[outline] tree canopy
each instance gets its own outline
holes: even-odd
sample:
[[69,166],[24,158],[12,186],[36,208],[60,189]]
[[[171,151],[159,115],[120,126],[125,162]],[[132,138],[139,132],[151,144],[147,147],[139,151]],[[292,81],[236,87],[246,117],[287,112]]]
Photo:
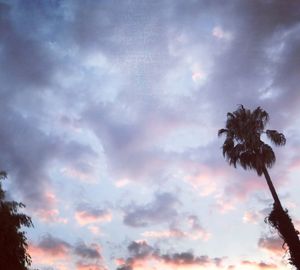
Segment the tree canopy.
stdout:
[[275,130],[265,130],[265,127],[269,120],[269,116],[266,111],[259,107],[252,111],[248,109],[245,109],[242,104],[236,111],[227,114],[226,128],[220,129],[218,133],[219,136],[224,135],[226,136],[223,146],[223,154],[229,162],[229,164],[235,167],[238,163],[245,169],[254,169],[260,175],[262,175],[264,167],[272,167],[276,160],[275,155],[271,147],[261,140],[261,136],[264,132],[273,144],[281,146],[285,144],[286,140],[283,134]]
[[15,201],[6,201],[5,195],[5,191],[3,190],[1,181],[8,177],[7,176],[6,172],[1,171],[0,174],[0,269],[19,270],[30,270],[28,268],[31,264],[31,258],[27,251],[28,246],[26,237],[25,232],[21,230],[23,226],[28,227],[32,227],[33,225],[30,217],[22,213],[19,213],[19,209],[25,207],[24,203],[20,203]]

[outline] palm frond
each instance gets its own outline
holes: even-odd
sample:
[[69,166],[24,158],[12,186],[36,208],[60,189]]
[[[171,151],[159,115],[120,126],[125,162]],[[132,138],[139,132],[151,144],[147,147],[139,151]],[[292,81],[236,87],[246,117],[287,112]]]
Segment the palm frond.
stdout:
[[285,145],[286,141],[286,139],[284,135],[275,130],[266,130],[266,134],[267,136],[271,141],[273,143],[278,146],[282,146]]
[[225,132],[226,135],[228,133],[228,129],[223,129],[225,128],[221,129],[218,131],[218,137],[222,136]]
[[260,107],[258,107],[252,111],[246,108],[241,104],[236,111],[227,113],[226,127],[218,131],[218,136],[225,134],[226,138],[223,145],[223,155],[229,163],[235,167],[239,164],[245,169],[253,169],[257,171],[258,175],[262,175],[264,166],[270,168],[275,162],[276,158],[272,148],[261,140],[261,136],[264,131],[269,139],[276,145],[284,145],[286,142],[284,135],[274,130],[269,130],[265,131],[265,126],[269,120],[269,116],[267,112]]
[[227,115],[228,120],[229,119],[233,119],[235,117],[233,113],[228,112]]
[[276,158],[272,148],[267,144],[264,143],[261,148],[261,157],[266,167],[271,168],[275,162],[276,160]]
[[234,142],[232,138],[231,137],[227,137],[225,141],[224,142],[223,147],[222,145],[223,151],[223,156],[230,156],[231,153],[234,147]]

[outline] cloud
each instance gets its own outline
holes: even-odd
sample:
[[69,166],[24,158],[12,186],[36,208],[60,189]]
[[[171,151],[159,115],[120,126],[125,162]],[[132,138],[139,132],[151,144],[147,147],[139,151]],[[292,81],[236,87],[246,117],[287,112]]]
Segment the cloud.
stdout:
[[71,245],[63,240],[59,238],[54,237],[49,234],[45,236],[44,236],[38,244],[38,245],[35,246],[36,250],[41,250],[39,251],[44,252],[54,257],[58,257],[62,256],[63,257],[68,254],[71,248]]
[[69,269],[72,265],[74,261],[73,259],[77,260],[76,263],[76,269],[81,270],[89,269],[102,270],[107,269],[104,264],[100,246],[96,243],[92,243],[88,245],[82,241],[77,242],[74,246],[60,238],[52,236],[51,234],[46,234],[48,235],[43,236],[40,241],[36,244],[31,243],[29,246],[29,253],[32,257],[35,265],[43,265],[43,267],[53,267],[59,269]]
[[226,269],[230,270],[237,269],[247,269],[252,270],[250,269],[257,270],[261,270],[268,269],[270,270],[275,269],[279,269],[278,266],[272,263],[267,263],[262,261],[260,262],[245,260],[244,260],[235,264],[229,265],[228,265]]
[[[56,83],[55,78],[61,66],[65,67],[60,58],[59,47],[60,43],[59,34],[51,37],[55,32],[56,25],[51,19],[60,19],[64,24],[64,9],[60,4],[54,5],[44,3],[40,5],[31,1],[26,7],[20,2],[12,2],[5,4],[1,3],[1,14],[0,25],[1,39],[0,66],[3,70],[0,76],[1,86],[1,123],[0,138],[6,143],[0,146],[2,155],[0,159],[3,169],[7,171],[12,179],[14,189],[21,193],[24,202],[34,208],[46,208],[47,200],[44,190],[49,189],[53,180],[49,172],[55,162],[76,166],[83,157],[95,157],[95,153],[82,144],[73,140],[69,137],[67,141],[62,135],[63,131],[58,128],[58,102],[64,103],[63,99],[64,93],[61,91],[53,95]],[[67,156],[74,148],[79,150],[77,155]]]
[[77,262],[76,265],[76,270],[107,270],[107,268],[105,266],[97,264],[89,263]]
[[211,234],[201,225],[198,217],[194,215],[179,215],[177,219],[170,223],[169,229],[165,230],[153,230],[143,232],[141,235],[146,238],[155,238],[162,239],[162,238],[169,239],[173,239],[171,238],[178,239],[183,238],[194,240],[202,239],[202,240],[206,241],[210,238]]
[[79,256],[83,258],[92,259],[101,259],[100,251],[100,247],[96,244],[91,244],[91,246],[87,246],[84,242],[81,242],[77,244],[74,249],[74,253]]
[[198,171],[191,175],[187,175],[185,178],[186,181],[192,185],[195,190],[199,192],[201,196],[208,196],[213,194],[216,192],[218,184],[218,180],[214,179],[219,179],[224,177],[224,172],[223,172],[219,170],[214,170],[207,167],[209,166],[197,166],[199,167]]
[[211,206],[212,209],[217,210],[222,214],[225,214],[236,209],[236,205],[238,205],[238,202],[236,198],[227,198],[218,194],[217,196],[216,194],[216,200]]
[[176,112],[161,112],[163,108],[158,110],[154,107],[161,106],[155,102],[148,104],[146,110],[142,105],[122,106],[128,102],[120,100],[112,104],[98,104],[92,105],[84,112],[84,116],[81,122],[89,129],[93,130],[96,136],[101,142],[108,161],[108,165],[113,174],[116,179],[129,179],[135,181],[157,181],[169,167],[167,164],[170,158],[158,144],[179,125],[183,122],[179,117]]
[[25,35],[22,28],[25,26],[15,17],[17,9],[22,10],[22,6],[18,6],[13,3],[7,4],[1,3],[1,17],[0,26],[2,50],[0,56],[0,66],[2,67],[3,71],[0,77],[1,81],[5,83],[6,87],[10,87],[12,91],[17,91],[16,87],[24,89],[32,88],[34,89],[43,88],[51,83],[51,78],[54,73],[57,60],[47,43],[42,41],[33,34],[35,33],[31,31],[31,35]]
[[[256,98],[261,95],[260,90],[271,81],[272,92],[276,92],[276,87],[280,86],[272,83],[273,79],[272,75],[276,73],[278,65],[274,63],[274,56],[280,59],[284,54],[285,49],[276,51],[271,55],[267,54],[268,49],[276,46],[274,40],[277,37],[282,37],[295,26],[297,22],[296,18],[299,13],[298,9],[295,10],[295,3],[290,2],[284,5],[278,1],[271,2],[247,3],[239,3],[232,5],[226,5],[222,12],[222,25],[233,33],[234,37],[229,48],[222,53],[224,54],[216,59],[216,68],[212,77],[212,82],[209,87],[212,91],[210,97],[215,97],[222,91],[227,93],[225,98],[220,105],[223,108],[230,104],[242,104],[254,106],[259,102],[266,105],[269,109],[271,100],[280,101],[273,93],[270,100],[260,100]],[[238,15],[230,18],[225,16],[233,13]],[[225,67],[230,63],[232,68],[228,69]],[[282,93],[290,90],[285,87]],[[282,102],[278,102],[278,106],[282,106]],[[250,81],[255,78],[255,82]],[[226,80],[226,84],[221,85]],[[274,113],[274,105],[272,111]]]
[[64,174],[74,179],[78,179],[84,182],[95,182],[96,178],[95,180],[94,166],[87,163],[83,163],[79,164],[75,164],[72,166],[77,165],[75,169],[75,167],[66,167],[61,170],[63,174]]
[[[66,162],[75,164],[75,162],[87,156],[89,157],[95,153],[87,146],[83,146],[76,142],[64,142],[61,137],[54,135],[48,135],[39,128],[34,116],[32,115],[25,117],[19,112],[7,105],[1,107],[2,112],[0,120],[2,127],[0,138],[7,143],[0,145],[2,154],[0,160],[4,170],[8,172],[10,178],[12,178],[13,187],[19,191],[23,195],[25,203],[33,208],[42,208],[44,209],[48,207],[47,190],[52,190],[51,184],[53,179],[49,176],[49,169],[56,159],[63,163]],[[7,113],[11,114],[9,118],[3,116]],[[74,148],[80,150],[75,153]],[[70,153],[76,154],[71,157]],[[16,126],[19,132],[15,131]]]
[[194,269],[194,267],[202,268],[211,266],[217,268],[223,264],[224,258],[211,258],[207,256],[194,256],[192,252],[187,252],[168,254],[161,254],[160,250],[149,245],[147,242],[143,241],[133,242],[128,245],[128,250],[130,257],[124,261],[125,260],[119,260],[119,263],[126,262],[117,268],[119,270],[124,270],[147,269],[151,269],[150,265],[160,268],[167,269]]
[[[73,3],[39,6],[31,3],[29,11],[20,2],[3,9],[5,29],[4,43],[13,43],[20,55],[20,62],[27,65],[24,70],[8,52],[3,64],[11,61],[12,68],[9,74],[15,74],[21,80],[13,80],[6,76],[7,85],[12,85],[15,89],[14,81],[31,81],[29,75],[19,74],[18,68],[23,72],[38,74],[34,79],[39,78],[44,88],[59,89],[53,94],[46,93],[51,97],[52,102],[37,98],[39,94],[28,86],[31,96],[38,101],[43,101],[40,107],[36,105],[33,113],[32,106],[26,105],[25,95],[13,90],[8,101],[10,105],[17,106],[16,100],[19,100],[20,106],[27,116],[23,121],[30,131],[26,141],[35,141],[39,147],[27,146],[24,152],[32,152],[30,163],[36,164],[36,172],[26,164],[23,173],[30,170],[31,175],[27,173],[25,178],[37,182],[36,189],[43,189],[44,182],[51,182],[46,169],[52,159],[61,160],[59,148],[69,148],[61,137],[53,136],[52,132],[41,132],[44,120],[52,121],[53,112],[49,113],[53,104],[59,104],[64,107],[63,114],[72,122],[76,117],[78,126],[85,132],[94,132],[97,137],[97,142],[102,144],[111,172],[118,179],[127,177],[133,180],[158,179],[169,170],[174,160],[156,147],[162,138],[191,123],[198,126],[207,122],[206,116],[202,117],[200,112],[205,111],[211,118],[212,126],[235,104],[246,102],[250,105],[256,105],[253,92],[258,93],[269,74],[261,71],[265,63],[268,68],[275,66],[271,58],[265,57],[265,48],[271,46],[268,41],[279,35],[279,39],[290,29],[297,33],[295,26],[297,14],[292,3],[285,4],[281,15],[282,6],[275,0],[272,4],[258,3],[259,8],[252,4],[238,3],[226,4],[222,10],[215,1],[208,6],[192,3],[174,3],[167,19],[161,8],[167,6],[165,2],[158,4],[149,4],[128,3],[115,6],[110,3],[91,3],[81,6],[77,1]],[[183,63],[199,77],[199,70],[193,68],[205,66],[201,63],[196,63],[202,56],[197,44],[205,44],[204,53],[213,64],[202,90],[191,92],[191,99],[159,91],[161,84],[167,77],[162,74],[169,74]],[[70,156],[64,159],[64,173],[68,176],[84,180],[95,179],[96,172],[90,175],[86,172],[95,170],[95,153],[89,153],[90,160],[86,163],[84,158],[75,159],[76,155]],[[210,38],[204,39],[202,33],[207,30],[202,24],[204,20],[205,9],[219,18],[221,22],[213,28],[213,33],[220,38],[226,37],[227,32],[233,33],[234,37],[226,49],[215,57],[212,48],[220,49]],[[98,82],[91,73],[96,70],[107,83],[104,87],[92,86],[91,89],[80,90],[81,86],[93,84],[87,81]],[[282,56],[282,70],[289,70],[285,65],[294,53],[291,45],[276,53]],[[85,78],[68,87],[64,86],[66,79],[57,81],[59,73],[63,77],[78,75],[83,72]],[[14,156],[25,163],[25,154],[21,155],[19,150],[9,149],[8,153],[18,152]],[[98,89],[118,89],[111,97]],[[16,158],[3,160],[4,164],[10,163],[19,168]],[[27,38],[24,34],[26,27],[36,29]],[[7,134],[3,139],[11,138],[11,146],[16,140],[15,135]],[[197,23],[201,25],[193,31],[190,30],[190,22]],[[35,157],[35,153],[47,153],[42,161]],[[116,77],[122,81],[122,85],[111,86]],[[105,72],[106,68],[113,68],[113,76]],[[31,18],[27,26],[21,22],[27,17]],[[37,22],[43,23],[43,30],[37,30]],[[297,39],[287,35],[285,37],[297,44]],[[17,46],[16,38],[21,39],[24,46]],[[31,60],[35,64],[26,64],[29,61],[27,55],[32,55]],[[22,129],[22,125],[16,121],[13,126]],[[174,56],[170,50],[173,45],[177,51]],[[120,70],[126,70],[130,76],[120,74]],[[39,8],[43,10],[44,18],[38,14]],[[174,46],[174,36],[181,36]],[[279,76],[284,71],[270,72]],[[179,21],[177,14],[183,10],[182,16]],[[94,59],[97,55],[97,60],[92,63],[87,59]],[[89,14],[85,20],[81,19],[84,14]],[[143,70],[144,74],[137,74],[137,70]],[[207,105],[200,105],[205,98]],[[192,20],[190,14],[198,14]],[[130,68],[135,61],[136,68]],[[265,101],[266,105],[272,108],[269,102]],[[29,48],[37,48],[29,53]],[[3,111],[11,111],[10,106]],[[40,133],[34,135],[36,128]],[[20,10],[17,18],[15,11]],[[143,90],[146,86],[150,93]],[[170,89],[175,86],[173,80]],[[71,94],[78,90],[78,95]],[[125,7],[128,13],[122,12]],[[31,12],[34,16],[26,16]],[[238,16],[228,16],[234,13]],[[126,68],[121,65],[126,62]],[[213,27],[209,27],[209,34]],[[183,43],[186,49],[182,50]],[[208,193],[212,190],[203,190]],[[156,20],[157,16],[161,23]]]
[[[0,163],[11,179],[11,194],[25,202],[33,214],[45,222],[59,223],[60,228],[70,217],[61,217],[63,203],[49,201],[48,190],[69,201],[69,192],[90,183],[97,184],[103,172],[105,183],[115,180],[118,187],[128,183],[119,180],[126,179],[154,189],[166,178],[173,187],[174,174],[179,170],[180,180],[188,181],[203,201],[214,200],[218,209],[227,213],[249,198],[249,194],[266,189],[263,179],[245,176],[244,172],[226,169],[219,150],[220,143],[214,134],[224,123],[226,112],[234,110],[238,103],[253,108],[260,105],[270,113],[273,126],[289,135],[287,148],[278,154],[278,165],[274,172],[276,178],[286,182],[287,177],[277,177],[294,171],[286,170],[298,146],[299,90],[299,9],[296,1],[233,1],[220,5],[219,1],[175,1],[170,5],[169,1],[88,2],[83,5],[80,1],[9,1],[0,4],[0,79],[1,83],[0,98]],[[204,239],[205,229],[192,217],[190,227],[159,227],[181,218],[178,205],[188,212],[189,204],[181,203],[172,193],[159,193],[152,201],[141,204],[133,203],[124,208],[124,223],[134,228],[158,225],[146,231],[148,237],[191,237],[193,233]],[[114,221],[109,210],[90,207],[79,207],[76,211],[75,221],[97,232],[95,224]],[[97,267],[93,262],[82,262],[77,267]],[[257,218],[246,212],[245,221],[253,221]],[[158,262],[167,265],[161,257]]]
[[220,258],[214,258],[212,259],[207,256],[205,256],[195,257],[192,253],[188,252],[184,252],[182,253],[177,253],[170,255],[162,255],[163,259],[166,264],[170,264],[176,266],[181,265],[185,266],[192,265],[209,266],[210,264],[214,264],[218,266],[222,263],[222,259]]
[[190,215],[188,218],[189,223],[191,227],[190,232],[190,238],[192,239],[196,239],[201,238],[199,239],[207,240],[210,238],[211,234],[201,225],[198,217],[194,215]]
[[278,267],[274,264],[262,262],[256,263],[258,262],[249,261],[245,260],[244,262],[243,260],[241,264],[244,266],[252,266],[256,268],[254,269],[278,269]]
[[134,241],[130,243],[127,248],[130,254],[137,258],[143,258],[148,256],[153,253],[155,253],[155,249],[151,246],[145,241],[140,241],[138,242]]
[[183,238],[187,237],[187,233],[182,231],[178,229],[171,229],[167,230],[151,231],[146,231],[142,233],[142,236],[146,238],[154,238],[161,239],[168,238],[166,239],[173,238]]
[[97,223],[110,222],[111,222],[112,218],[112,214],[109,210],[105,209],[96,208],[86,204],[82,204],[77,207],[76,211],[75,216],[76,221],[82,226],[89,224]]
[[267,189],[267,186],[265,182],[265,179],[259,177],[255,175],[254,171],[252,176],[247,175],[247,174],[243,177],[241,176],[236,179],[234,179],[229,183],[225,189],[225,193],[230,194],[240,201],[244,201],[250,194],[254,192],[258,192],[259,190],[263,190]]
[[94,225],[90,225],[87,227],[90,232],[94,235],[98,235],[98,236],[102,234],[102,232],[100,228],[98,227],[100,226]]
[[61,216],[58,207],[58,199],[55,194],[55,193],[50,191],[46,191],[44,197],[45,202],[46,200],[46,205],[43,205],[43,208],[41,207],[33,212],[33,216],[39,219],[40,221],[48,223],[60,223],[64,224],[68,223],[68,218],[64,217]]
[[145,227],[150,225],[168,222],[175,218],[178,214],[177,208],[179,204],[178,200],[173,194],[165,192],[166,193],[156,193],[154,201],[142,206],[132,205],[127,206],[125,210],[125,215],[123,221],[126,225],[133,227]]
[[262,214],[257,212],[246,211],[244,214],[243,218],[243,222],[248,223],[256,224],[257,223],[261,221],[262,219]]
[[47,233],[37,244],[30,243],[29,246],[28,251],[34,263],[38,265],[42,265],[53,266],[58,267],[58,269],[62,269],[68,265],[70,257],[72,250],[72,246],[67,242],[59,238],[53,236]]
[[41,221],[49,223],[61,223],[65,224],[68,223],[68,219],[66,218],[61,217],[58,209],[39,209],[36,213],[36,214]]
[[283,252],[284,254],[283,241],[278,237],[268,237],[267,236],[259,238],[258,245],[260,248],[268,252],[277,256],[282,256]]
[[115,186],[118,188],[122,188],[130,184],[132,182],[128,179],[124,178],[122,179],[120,179],[115,182]]
[[165,240],[177,239],[175,240],[182,239],[200,240],[207,241],[211,237],[211,233],[210,233],[201,225],[198,217],[194,215],[185,216],[180,214],[179,219],[170,224],[169,229],[165,230],[152,230],[146,231],[141,234],[144,238],[151,239],[151,238],[156,239],[167,239]]
[[75,245],[74,249],[74,253],[77,257],[81,258],[76,262],[76,269],[79,270],[107,270],[107,268],[104,264],[102,255],[100,253],[100,246],[94,243],[93,243],[88,246],[84,242],[80,242]]

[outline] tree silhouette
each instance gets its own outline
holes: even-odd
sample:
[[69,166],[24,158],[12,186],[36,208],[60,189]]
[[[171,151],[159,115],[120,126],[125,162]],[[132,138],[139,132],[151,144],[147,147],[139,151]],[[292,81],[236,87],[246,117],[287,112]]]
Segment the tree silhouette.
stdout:
[[20,231],[22,226],[29,227],[33,226],[32,222],[30,217],[24,214],[18,212],[20,208],[26,207],[24,204],[13,201],[5,201],[5,192],[2,188],[1,181],[5,179],[7,176],[6,172],[1,171],[0,174],[0,269],[7,270],[30,270],[28,268],[31,264],[31,258],[27,251],[28,245],[26,236],[24,231]]
[[300,242],[298,236],[299,233],[295,229],[286,209],[285,211],[282,206],[276,191],[269,175],[267,168],[271,168],[276,159],[272,148],[261,140],[261,135],[265,133],[272,143],[278,146],[285,145],[286,141],[285,136],[275,130],[264,130],[269,118],[268,113],[259,107],[252,111],[240,105],[236,111],[227,114],[226,128],[218,130],[218,136],[225,135],[226,137],[222,147],[224,156],[230,164],[235,167],[239,164],[244,169],[255,170],[259,176],[264,175],[272,196],[274,200],[273,209],[266,220],[277,230],[280,236],[287,245],[290,255],[290,263],[300,270]]

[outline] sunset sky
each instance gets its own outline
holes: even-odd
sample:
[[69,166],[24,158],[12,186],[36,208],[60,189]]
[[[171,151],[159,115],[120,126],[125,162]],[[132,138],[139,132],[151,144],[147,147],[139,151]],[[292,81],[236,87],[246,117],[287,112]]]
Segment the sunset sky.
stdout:
[[255,172],[231,168],[223,158],[221,148],[224,138],[217,138],[217,130],[225,126],[227,112],[234,111],[241,104],[250,109],[260,106],[270,114],[269,128],[283,132],[288,140],[284,147],[273,147],[277,160],[270,173],[284,206],[288,208],[296,227],[300,228],[300,2],[296,0],[152,0],[73,0],[0,0],[0,140],[0,169],[8,172],[8,178],[4,183],[8,198],[26,203],[25,212],[32,217],[34,228],[26,229],[33,266],[42,270],[243,270],[264,270],[289,269],[281,241],[264,221],[272,206],[271,196],[263,177],[258,177]]

